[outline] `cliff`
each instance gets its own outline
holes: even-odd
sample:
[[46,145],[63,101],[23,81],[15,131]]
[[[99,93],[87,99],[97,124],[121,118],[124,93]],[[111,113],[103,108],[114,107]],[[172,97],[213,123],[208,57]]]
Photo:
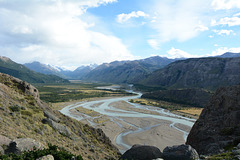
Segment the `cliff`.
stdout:
[[205,155],[209,154],[220,153],[225,149],[231,146],[236,146],[240,141],[240,85],[234,85],[236,86],[227,87],[218,89],[202,112],[199,118],[194,125],[191,130],[187,139],[186,143],[190,145],[197,150],[199,154],[205,154]]

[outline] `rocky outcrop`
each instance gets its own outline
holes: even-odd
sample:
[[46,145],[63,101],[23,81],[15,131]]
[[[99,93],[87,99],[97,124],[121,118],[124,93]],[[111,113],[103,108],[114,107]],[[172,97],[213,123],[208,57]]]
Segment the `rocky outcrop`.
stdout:
[[43,104],[44,103],[40,100],[40,96],[38,91],[35,87],[28,83],[19,79],[6,74],[0,73],[0,82],[7,86],[17,90],[19,93],[19,91],[28,96],[33,97],[37,104],[42,106]]
[[204,154],[204,155],[217,153],[222,152],[225,147],[232,145],[237,145],[240,141],[240,84],[235,86],[222,88],[218,89],[214,95],[211,99],[208,105],[205,107],[200,116],[192,128],[187,139],[187,144],[189,144],[196,149],[199,154]]
[[5,146],[9,145],[9,144],[12,140],[5,136],[1,135],[0,136],[0,146],[6,145]]
[[199,156],[196,150],[189,145],[181,145],[177,146],[167,147],[163,150],[163,156],[164,160],[198,160],[199,158]]
[[51,155],[47,155],[42,157],[41,157],[35,160],[54,160],[54,157]]
[[67,127],[62,124],[56,122],[51,119],[47,118],[49,119],[44,119],[43,121],[49,124],[52,128],[56,130],[60,133],[68,137],[71,137],[71,131],[67,128],[69,127]]
[[44,112],[44,116],[58,123],[59,121],[60,123],[60,119],[52,113],[49,111],[45,110]]
[[35,149],[33,148],[38,149],[43,149],[43,145],[42,144],[38,142],[33,139],[29,138],[19,138],[21,139],[16,139],[10,142],[10,143],[6,151],[6,153],[10,153],[19,154],[25,151],[29,151]]
[[137,145],[133,145],[132,148],[127,151],[121,156],[119,160],[150,160],[160,158],[162,157],[162,153],[161,152],[158,148],[153,146]]

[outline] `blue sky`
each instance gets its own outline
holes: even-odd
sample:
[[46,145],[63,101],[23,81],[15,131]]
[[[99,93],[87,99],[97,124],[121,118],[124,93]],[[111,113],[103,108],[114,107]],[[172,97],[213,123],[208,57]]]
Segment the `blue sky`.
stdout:
[[91,64],[95,63],[99,64],[116,60],[129,60],[145,58],[157,55],[170,58],[212,56],[219,55],[229,51],[232,52],[240,52],[240,0],[137,0],[40,0],[0,0],[0,56],[6,56],[19,63],[38,61],[42,63],[65,67],[65,68],[74,69],[79,66]]

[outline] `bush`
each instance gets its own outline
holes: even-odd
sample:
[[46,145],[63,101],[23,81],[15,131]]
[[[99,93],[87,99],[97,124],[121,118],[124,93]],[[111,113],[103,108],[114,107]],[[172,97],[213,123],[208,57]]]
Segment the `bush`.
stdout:
[[22,110],[21,113],[23,115],[30,116],[30,117],[34,114],[31,112],[26,110]]
[[67,151],[63,149],[59,149],[56,145],[53,145],[49,144],[47,149],[43,149],[43,150],[33,148],[33,150],[25,152],[19,155],[14,154],[0,155],[0,159],[5,160],[34,160],[43,156],[50,155],[52,155],[53,156],[55,160],[71,160],[74,156],[76,159],[77,160],[83,160],[81,156],[80,155],[76,156]]

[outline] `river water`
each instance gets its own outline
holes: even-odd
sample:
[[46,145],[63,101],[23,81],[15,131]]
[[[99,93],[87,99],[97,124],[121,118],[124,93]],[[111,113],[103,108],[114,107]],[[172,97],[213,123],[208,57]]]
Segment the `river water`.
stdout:
[[[120,151],[123,152],[132,147],[124,141],[123,137],[127,135],[142,132],[158,126],[160,124],[151,125],[153,126],[148,126],[140,127],[133,124],[124,120],[124,118],[128,117],[133,118],[150,118],[169,121],[171,122],[170,127],[182,132],[184,135],[184,139],[186,140],[188,133],[185,131],[175,126],[175,124],[181,124],[187,126],[192,127],[196,119],[192,119],[174,114],[164,109],[158,107],[142,105],[129,102],[129,99],[135,99],[141,97],[141,93],[135,92],[130,90],[128,91],[134,93],[137,95],[126,97],[115,97],[111,98],[92,101],[79,102],[65,107],[60,110],[61,113],[65,115],[80,121],[85,119],[90,125],[95,126],[94,117],[84,114],[75,114],[71,111],[76,108],[81,107],[92,111],[92,110],[100,114],[100,115],[104,115],[108,117],[111,121],[117,124],[118,126],[123,128],[121,121],[123,121],[138,129],[133,130],[126,130],[116,135],[115,142],[117,145],[123,147]],[[110,104],[112,104],[119,101],[128,103],[134,110],[127,110],[114,107]],[[137,109],[149,111],[146,113],[141,113],[134,111]],[[152,112],[160,114],[149,114]]]

